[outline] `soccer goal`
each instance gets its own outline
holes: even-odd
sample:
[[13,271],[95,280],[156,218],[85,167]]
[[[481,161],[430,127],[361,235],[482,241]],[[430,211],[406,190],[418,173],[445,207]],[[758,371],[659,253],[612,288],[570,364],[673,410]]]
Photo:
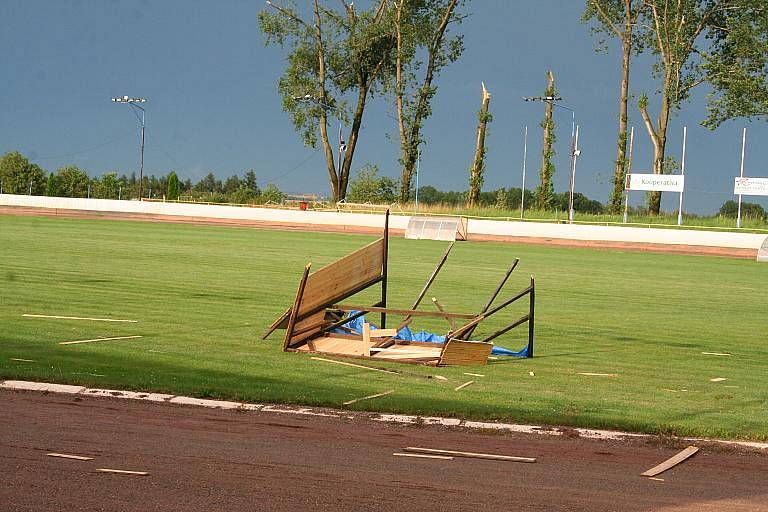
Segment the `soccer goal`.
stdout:
[[467,219],[463,217],[438,217],[414,216],[410,218],[405,234],[405,238],[410,239],[427,239],[447,241],[463,240],[467,240]]
[[768,238],[767,236],[762,245],[758,250],[757,257],[757,262],[763,262],[768,263]]

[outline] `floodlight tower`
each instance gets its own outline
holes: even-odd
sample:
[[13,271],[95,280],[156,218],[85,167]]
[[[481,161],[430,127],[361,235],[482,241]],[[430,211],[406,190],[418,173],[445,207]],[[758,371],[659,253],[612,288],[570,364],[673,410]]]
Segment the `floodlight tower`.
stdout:
[[572,116],[571,149],[570,156],[571,158],[569,186],[569,222],[573,223],[574,217],[574,192],[575,184],[576,158],[582,153],[578,147],[578,133],[575,121],[575,110],[557,102],[563,99],[558,96],[539,96],[533,97],[529,96],[525,96],[521,98],[526,102],[535,101],[545,102],[571,112]]
[[[143,176],[144,154],[145,132],[145,109],[137,103],[144,103],[148,100],[145,98],[135,98],[127,96],[124,96],[119,98],[113,97],[112,101],[116,103],[123,103],[128,104],[141,123],[140,161],[139,193],[139,201],[141,201],[143,197]],[[141,112],[140,118],[137,113],[137,110]]]

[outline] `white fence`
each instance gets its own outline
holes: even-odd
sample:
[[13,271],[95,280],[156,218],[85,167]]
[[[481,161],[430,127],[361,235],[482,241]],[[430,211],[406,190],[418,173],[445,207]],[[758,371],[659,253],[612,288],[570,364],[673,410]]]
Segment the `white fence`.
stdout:
[[[95,199],[65,198],[0,194],[0,206],[7,206],[123,213],[247,220],[287,224],[354,226],[380,229],[383,225],[383,214],[360,214],[340,212],[325,212],[175,203],[126,201]],[[529,237],[589,241],[668,244],[746,249],[759,249],[766,237],[758,234],[695,230],[566,224],[468,219],[468,233],[471,239],[472,235],[484,235],[518,237]],[[391,216],[390,225],[393,229],[406,230],[410,216]]]

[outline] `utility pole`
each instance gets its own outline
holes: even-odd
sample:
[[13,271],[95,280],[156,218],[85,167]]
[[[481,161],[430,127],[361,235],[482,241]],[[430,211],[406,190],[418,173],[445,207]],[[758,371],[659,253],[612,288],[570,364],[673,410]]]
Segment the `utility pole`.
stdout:
[[[145,109],[137,103],[144,103],[148,100],[145,98],[135,98],[126,96],[119,98],[112,97],[112,101],[116,103],[124,103],[131,106],[132,110],[139,120],[141,125],[140,157],[140,167],[139,190],[139,201],[141,201],[143,196],[143,178],[144,156],[145,132]],[[141,111],[141,116],[139,117],[136,111]]]

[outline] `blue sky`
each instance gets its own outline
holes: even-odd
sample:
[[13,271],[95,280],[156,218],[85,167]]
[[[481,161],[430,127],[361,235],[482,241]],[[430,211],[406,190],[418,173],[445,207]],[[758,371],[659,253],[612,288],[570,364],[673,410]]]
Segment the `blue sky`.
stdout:
[[[110,97],[128,95],[148,97],[145,172],[163,175],[172,170],[195,181],[210,171],[222,177],[255,169],[261,185],[273,182],[288,193],[326,193],[328,186],[322,155],[303,146],[282,108],[275,84],[284,67],[285,53],[278,47],[265,47],[255,16],[266,4],[252,1],[141,0],[13,0],[3,2],[0,35],[0,57],[4,73],[0,98],[0,152],[18,150],[49,171],[74,163],[93,176],[112,170],[128,172],[138,169],[138,123],[128,107],[111,103]],[[545,71],[553,69],[563,103],[575,109],[581,132],[576,190],[602,201],[608,200],[615,146],[620,56],[614,44],[607,53],[595,53],[596,41],[579,21],[582,0],[473,0],[466,9],[471,14],[462,25],[466,48],[463,57],[439,76],[433,116],[427,121],[420,182],[442,189],[465,189],[473,151],[482,80],[492,94],[485,190],[520,185],[524,126],[529,126],[527,187],[535,187],[540,162],[542,105],[522,102],[521,95],[541,95],[546,85]],[[733,177],[738,174],[742,127],[748,127],[746,176],[768,176],[768,123],[736,120],[713,132],[698,125],[705,116],[705,90],[702,86],[669,125],[668,152],[680,159],[683,126],[688,126],[686,211],[714,213],[725,200],[732,199]],[[369,104],[353,169],[374,162],[388,176],[399,176],[396,130],[389,101],[378,97]],[[557,110],[558,138],[555,185],[558,192],[567,189],[570,112]],[[651,169],[652,147],[633,101],[630,116],[635,129],[634,172]],[[649,73],[651,58],[637,59],[631,79],[631,92],[654,92],[658,86]],[[665,194],[663,209],[676,209],[677,194]],[[636,191],[633,204],[643,200],[642,193]],[[768,206],[768,200],[744,198]],[[653,98],[649,110],[658,112]]]

